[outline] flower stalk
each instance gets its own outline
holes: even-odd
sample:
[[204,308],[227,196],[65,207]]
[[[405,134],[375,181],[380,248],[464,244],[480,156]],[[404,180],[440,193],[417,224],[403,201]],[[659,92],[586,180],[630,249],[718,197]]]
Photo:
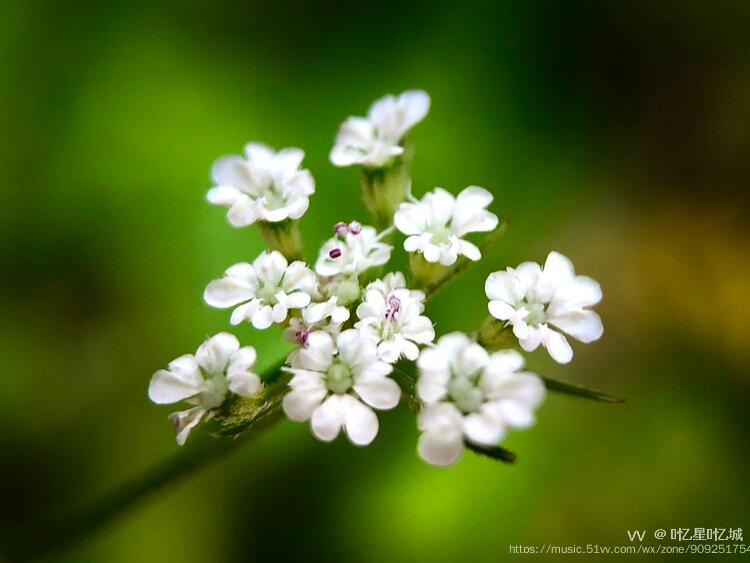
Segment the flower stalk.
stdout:
[[382,167],[363,167],[360,183],[364,202],[373,219],[374,226],[379,230],[385,229],[391,225],[394,214],[398,207],[405,199],[410,187],[410,168],[414,153],[414,144],[407,141],[403,146],[405,152],[394,158],[389,165]]
[[288,261],[303,260],[303,246],[298,221],[289,219],[279,222],[272,222],[262,221],[258,222],[263,238],[269,248],[280,252]]

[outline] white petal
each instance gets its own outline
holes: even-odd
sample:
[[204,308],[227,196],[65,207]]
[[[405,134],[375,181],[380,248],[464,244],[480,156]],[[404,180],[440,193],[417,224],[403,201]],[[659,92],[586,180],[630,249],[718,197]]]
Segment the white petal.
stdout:
[[201,344],[196,353],[196,358],[201,367],[209,374],[214,375],[223,373],[229,362],[229,360],[233,353],[239,349],[239,342],[235,336],[229,333],[224,332],[211,337]]
[[573,352],[570,345],[562,334],[553,330],[548,330],[543,341],[544,346],[548,351],[551,357],[559,363],[563,364],[568,363],[572,360]]
[[280,323],[284,321],[287,316],[288,310],[286,306],[280,303],[276,303],[272,308],[272,313],[271,317],[274,323]]
[[515,310],[512,306],[502,301],[498,300],[488,302],[488,309],[490,314],[496,319],[505,321],[510,320],[514,316]]
[[206,197],[210,204],[230,206],[234,205],[241,196],[241,192],[233,186],[221,185],[212,188],[208,191]]
[[350,395],[343,395],[341,398],[341,407],[344,419],[344,425],[348,437],[353,444],[360,446],[368,445],[376,436],[378,432],[379,426],[377,417],[372,409],[362,403]]
[[428,113],[430,105],[430,98],[426,91],[420,90],[407,90],[400,94],[398,101],[398,105],[404,116],[403,126],[405,132],[423,119]]
[[238,395],[246,397],[250,397],[257,394],[261,387],[260,377],[256,374],[248,371],[235,371],[228,374],[227,378],[229,390]]
[[558,304],[564,304],[570,306],[585,307],[597,304],[602,298],[602,291],[599,283],[587,276],[577,276],[557,289],[553,301],[553,307]]
[[255,293],[254,289],[246,282],[230,277],[214,280],[209,283],[204,292],[204,299],[207,304],[213,307],[222,308],[227,308],[249,300],[253,298]]
[[169,420],[174,424],[176,435],[176,443],[181,446],[184,445],[190,432],[200,421],[207,411],[200,407],[195,407],[188,410],[176,412],[169,415]]
[[273,324],[273,319],[272,317],[273,313],[272,307],[268,305],[262,305],[252,314],[251,321],[254,327],[260,330],[266,329]]
[[548,254],[544,267],[544,275],[561,283],[573,279],[574,275],[574,267],[571,261],[565,256],[557,252],[553,251]]
[[378,357],[383,361],[389,363],[395,363],[399,358],[401,354],[401,346],[396,340],[389,340],[378,343],[377,349]]
[[212,170],[212,177],[215,183],[220,186],[232,186],[246,192],[250,184],[252,183],[249,169],[246,162],[239,155],[228,155],[218,159],[213,165]]
[[502,422],[492,417],[487,412],[479,412],[467,415],[464,420],[464,429],[467,439],[477,444],[485,445],[489,446],[497,444],[504,435],[504,427]]
[[436,372],[422,373],[419,378],[417,384],[417,392],[420,399],[426,402],[435,402],[444,398],[447,393],[447,385],[449,378],[449,374],[446,370],[445,372]]
[[238,227],[243,227],[254,223],[258,218],[258,209],[256,203],[247,196],[242,195],[236,200],[227,213],[227,218],[231,225]]
[[580,341],[586,343],[592,342],[599,339],[603,333],[603,325],[601,319],[597,313],[589,310],[579,309],[567,311],[561,314],[549,318],[548,322],[564,331]]
[[419,456],[428,463],[439,466],[449,466],[456,462],[460,456],[464,448],[463,439],[461,434],[457,432],[445,433],[438,431],[428,431],[421,434],[419,439],[417,448]]
[[315,386],[309,386],[298,389],[294,389],[284,396],[282,405],[285,413],[288,418],[295,421],[304,421],[310,419],[314,410],[320,406],[327,393],[326,387],[322,384]]
[[240,371],[241,370],[247,371],[251,369],[255,363],[257,358],[257,354],[255,350],[252,346],[247,346],[241,348],[231,355],[228,368],[228,372]]
[[151,401],[158,404],[167,404],[177,402],[195,395],[200,392],[203,380],[199,373],[192,377],[185,377],[187,375],[165,370],[159,370],[153,375],[148,388],[148,395]]
[[522,368],[524,364],[524,358],[520,353],[514,350],[502,350],[491,354],[488,362],[484,369],[484,374],[501,373],[506,373],[515,372]]
[[370,377],[366,378],[355,378],[353,388],[366,404],[380,410],[385,410],[393,408],[398,404],[401,393],[399,386],[395,381],[387,377]]
[[464,240],[458,240],[458,253],[463,255],[470,260],[477,261],[481,259],[481,253],[478,247],[472,243]]
[[285,273],[288,263],[285,257],[279,252],[274,250],[269,252],[264,252],[259,255],[253,263],[253,267],[258,277],[267,282],[277,283]]
[[311,427],[313,432],[317,438],[323,441],[331,441],[336,438],[344,422],[344,415],[341,402],[342,397],[338,395],[330,395],[321,405],[314,409],[311,419]]
[[259,301],[254,299],[251,302],[243,304],[239,306],[233,310],[230,316],[230,325],[236,325],[250,318],[259,305]]
[[485,349],[477,343],[471,342],[461,349],[453,362],[453,366],[457,373],[463,375],[469,375],[475,373],[483,367],[488,361],[489,355]]
[[424,208],[421,204],[409,203],[402,203],[394,215],[394,224],[399,231],[406,235],[417,235],[423,233],[427,226],[427,216]]

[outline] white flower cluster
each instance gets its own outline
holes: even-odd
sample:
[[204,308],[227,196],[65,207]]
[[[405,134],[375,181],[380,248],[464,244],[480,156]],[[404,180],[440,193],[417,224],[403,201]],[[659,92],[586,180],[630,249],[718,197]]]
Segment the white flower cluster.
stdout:
[[[424,312],[430,284],[419,264],[445,274],[481,257],[480,248],[465,238],[472,233],[495,231],[500,221],[488,208],[494,199],[490,191],[472,185],[456,195],[437,187],[418,200],[411,195],[410,183],[374,197],[403,194],[395,203],[391,226],[380,232],[356,221],[337,223],[311,268],[304,260],[292,230],[307,209],[315,183],[308,170],[299,170],[304,154],[300,149],[274,150],[254,142],[245,147],[246,158],[228,155],[215,163],[212,174],[217,185],[207,193],[211,203],[227,206],[229,223],[239,227],[258,222],[273,230],[270,247],[251,262],[236,263],[205,288],[204,301],[213,308],[232,309],[229,319],[232,326],[247,322],[260,331],[279,324],[287,341],[294,345],[283,367],[289,386],[280,404],[289,419],[309,422],[313,434],[322,441],[332,441],[343,431],[353,445],[371,444],[379,430],[377,411],[395,408],[404,394],[410,395],[408,403],[418,410],[419,456],[433,465],[450,465],[458,459],[465,446],[490,450],[498,446],[509,430],[530,427],[546,390],[537,375],[522,371],[525,359],[514,349],[495,350],[490,341],[456,332],[437,338],[433,323]],[[570,260],[552,251],[543,266],[529,262],[490,274],[485,287],[494,331],[514,337],[522,350],[531,351],[542,345],[558,363],[570,362],[573,351],[562,332],[587,343],[603,335],[601,318],[589,308],[601,300],[601,287],[589,277],[576,276]],[[203,343],[195,354],[180,357],[153,375],[148,395],[156,404],[185,401],[193,407],[171,415],[180,445],[201,419],[222,416],[221,407],[228,398],[262,396],[266,389],[260,377],[251,371],[257,357],[253,347],[241,347],[236,337],[222,332]],[[408,131],[426,116],[431,102],[425,91],[412,90],[374,102],[366,118],[351,117],[342,124],[330,157],[334,166],[361,165],[369,173],[398,166]],[[413,257],[411,273],[379,273],[395,252],[390,241],[398,232],[404,235],[403,249]]]

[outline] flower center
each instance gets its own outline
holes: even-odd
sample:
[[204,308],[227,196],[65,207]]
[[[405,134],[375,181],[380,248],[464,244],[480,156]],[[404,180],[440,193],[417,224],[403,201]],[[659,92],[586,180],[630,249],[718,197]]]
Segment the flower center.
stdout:
[[277,303],[276,294],[280,291],[279,287],[273,284],[266,285],[257,292],[257,297],[261,300],[268,304],[272,305]]
[[286,202],[284,197],[278,193],[271,187],[265,192],[264,197],[265,207],[270,210],[278,209],[285,206]]
[[450,237],[454,234],[452,230],[446,225],[434,225],[427,229],[427,233],[428,232],[432,234],[430,241],[435,245],[446,244],[450,241]]
[[448,392],[453,401],[460,410],[465,413],[476,412],[484,402],[484,394],[479,385],[479,370],[476,373],[468,376],[453,374],[451,379],[448,384]]
[[528,325],[532,326],[536,326],[542,323],[546,320],[545,307],[544,305],[536,303],[525,303],[522,305],[528,312],[528,313],[524,320]]
[[326,373],[326,383],[328,388],[333,392],[339,394],[345,393],[347,391],[351,388],[353,380],[352,373],[349,367],[338,359],[334,359],[333,363],[329,367]]
[[224,374],[216,375],[204,380],[202,390],[199,398],[199,402],[202,407],[209,409],[218,407],[223,403],[228,389],[228,383]]

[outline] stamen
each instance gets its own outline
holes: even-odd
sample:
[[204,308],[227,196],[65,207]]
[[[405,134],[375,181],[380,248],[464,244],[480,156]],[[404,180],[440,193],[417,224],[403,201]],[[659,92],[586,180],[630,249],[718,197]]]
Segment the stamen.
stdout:
[[401,305],[401,301],[394,295],[390,295],[388,299],[389,308],[385,311],[385,318],[391,321],[396,321],[397,314],[400,310]]
[[301,329],[296,332],[295,336],[297,340],[301,345],[305,345],[306,344],[310,334],[309,330],[305,329]]
[[[348,233],[350,229],[350,228],[346,223],[342,222],[338,222],[333,228],[333,230],[336,234],[340,235],[344,235]],[[358,233],[353,233],[356,234]]]
[[354,235],[358,235],[362,230],[362,224],[357,221],[352,221],[348,226],[349,231]]
[[329,256],[331,259],[335,259],[339,258],[342,254],[342,250],[339,248],[335,248],[329,251]]

